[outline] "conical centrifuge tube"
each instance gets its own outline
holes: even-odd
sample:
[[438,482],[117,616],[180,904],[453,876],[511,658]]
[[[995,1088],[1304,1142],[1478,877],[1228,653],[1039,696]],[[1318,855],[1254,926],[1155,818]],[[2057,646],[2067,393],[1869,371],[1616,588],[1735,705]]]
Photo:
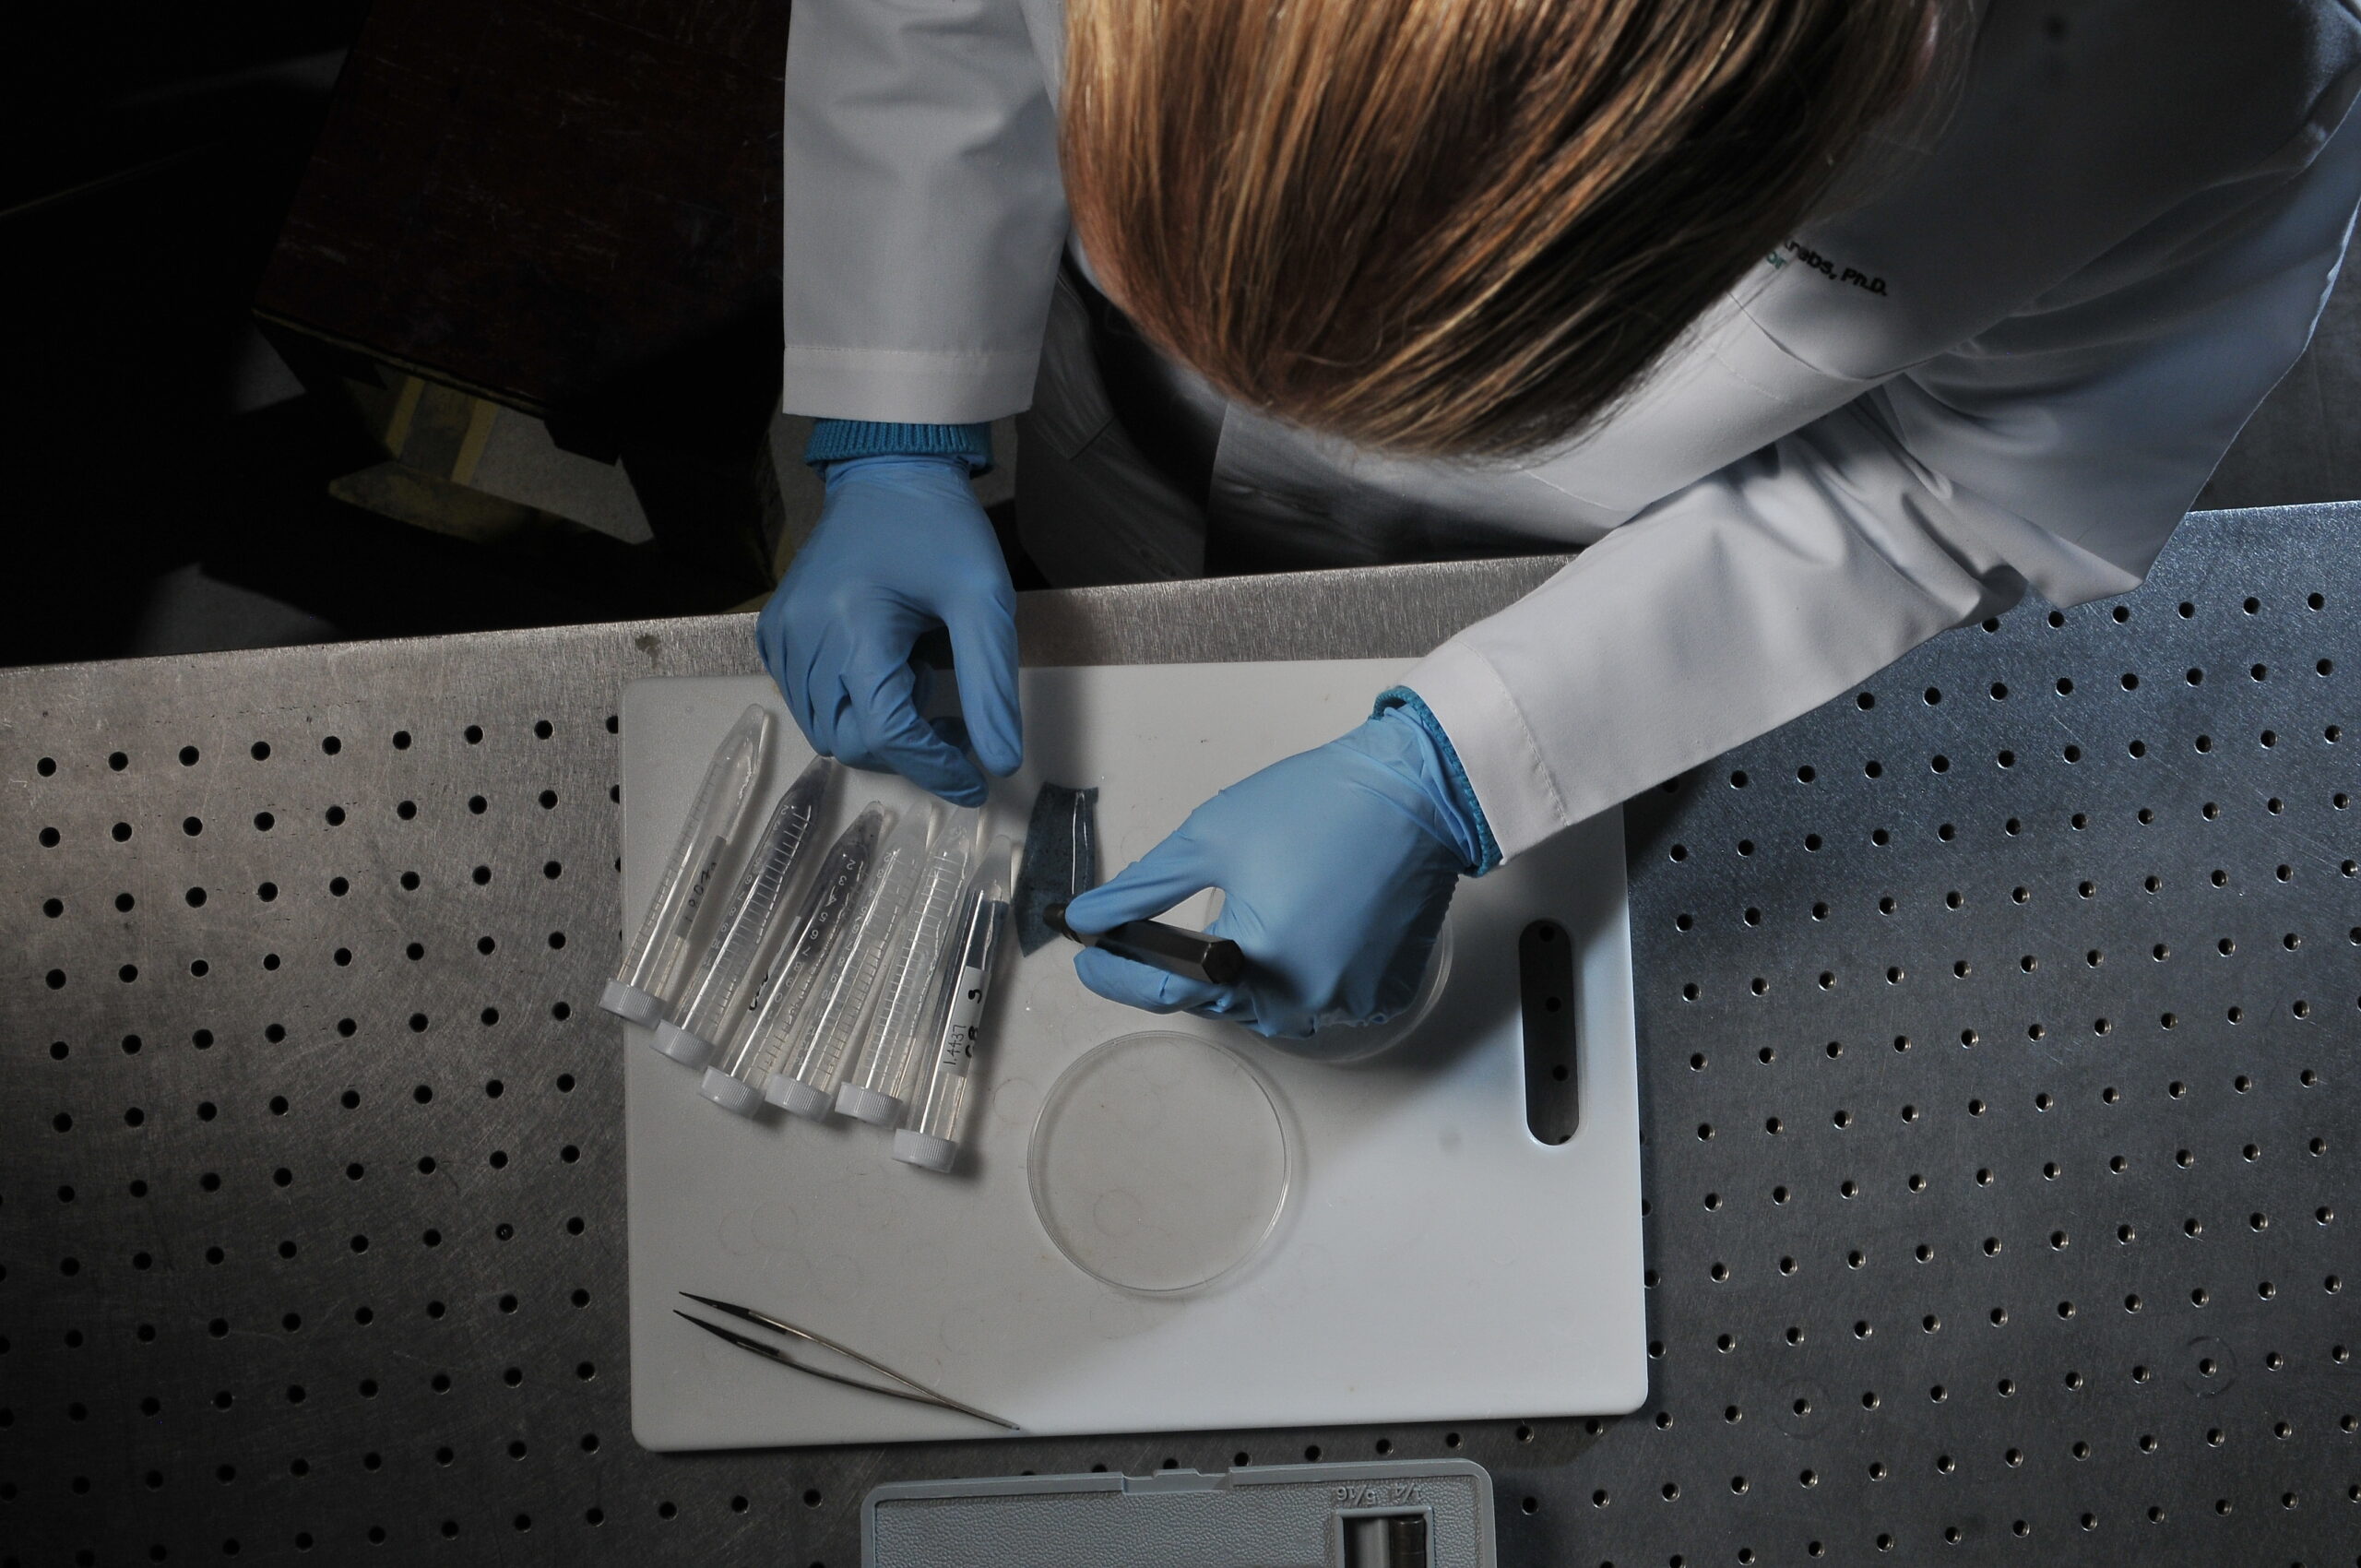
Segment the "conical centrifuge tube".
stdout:
[[874,868],[811,992],[789,1024],[785,1055],[764,1087],[765,1099],[796,1114],[821,1121],[830,1113],[846,1059],[857,1043],[891,933],[917,885],[929,845],[944,814],[941,802],[932,800],[898,824],[877,856]]
[[945,948],[946,979],[932,1061],[926,1064],[926,1079],[893,1144],[895,1158],[939,1172],[949,1171],[955,1157],[971,1069],[997,957],[1009,918],[1010,840],[995,837],[962,898],[952,929],[955,947]]
[[743,988],[758,978],[753,966],[777,917],[787,909],[796,876],[813,858],[809,852],[813,821],[825,798],[836,766],[832,758],[815,757],[788,788],[773,810],[724,911],[723,919],[674,1011],[674,1016],[658,1026],[651,1042],[656,1050],[691,1067],[702,1066],[719,1046]]
[[912,1072],[924,1048],[933,1044],[931,1029],[941,984],[941,957],[946,931],[964,886],[975,846],[975,812],[961,812],[937,835],[926,856],[916,888],[887,943],[860,1048],[850,1059],[836,1095],[836,1111],[879,1126],[891,1127],[899,1119]]
[[780,929],[775,956],[748,1002],[753,1011],[741,1011],[718,1062],[706,1068],[699,1091],[727,1110],[751,1116],[762,1103],[762,1084],[777,1061],[776,1032],[791,1021],[801,996],[824,963],[846,913],[858,898],[882,837],[893,821],[893,813],[872,800],[834,842],[793,917]]
[[755,792],[768,752],[774,720],[766,708],[749,705],[717,749],[639,929],[615,975],[602,990],[601,1007],[634,1023],[653,1028],[678,997],[680,985],[692,953],[698,916]]

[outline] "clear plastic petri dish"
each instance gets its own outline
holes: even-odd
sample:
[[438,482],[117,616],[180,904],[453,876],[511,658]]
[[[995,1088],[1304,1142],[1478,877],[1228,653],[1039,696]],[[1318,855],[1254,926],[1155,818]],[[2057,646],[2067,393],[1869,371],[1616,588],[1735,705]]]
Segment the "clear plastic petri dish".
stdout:
[[1077,1059],[1052,1086],[1036,1123],[1027,1157],[1028,1182],[1038,1218],[1061,1254],[1087,1276],[1127,1291],[1164,1296],[1205,1288],[1232,1274],[1254,1256],[1276,1228],[1295,1183],[1294,1149],[1276,1088],[1236,1052],[1199,1036],[1153,1030],[1109,1040]]

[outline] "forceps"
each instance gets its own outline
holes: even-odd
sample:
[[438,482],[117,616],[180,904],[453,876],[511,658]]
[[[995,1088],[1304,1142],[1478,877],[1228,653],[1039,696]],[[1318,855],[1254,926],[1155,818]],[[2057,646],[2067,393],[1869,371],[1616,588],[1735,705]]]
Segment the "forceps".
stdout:
[[682,1290],[679,1294],[712,1309],[840,1354],[903,1386],[887,1387],[835,1372],[793,1359],[785,1350],[674,1308],[676,1314],[728,1343],[789,1368],[848,1386],[959,1412],[1011,1431],[1020,1430],[1016,1424],[966,1404],[919,1383],[836,1341],[755,1310]]

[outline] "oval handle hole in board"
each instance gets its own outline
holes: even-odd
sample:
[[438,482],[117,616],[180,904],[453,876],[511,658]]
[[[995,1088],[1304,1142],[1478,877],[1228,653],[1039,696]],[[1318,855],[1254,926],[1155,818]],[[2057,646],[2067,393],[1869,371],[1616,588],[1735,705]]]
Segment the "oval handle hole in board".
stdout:
[[1572,1140],[1579,1123],[1574,949],[1567,931],[1554,921],[1531,921],[1520,934],[1518,956],[1527,1124],[1532,1135],[1544,1145],[1558,1146]]

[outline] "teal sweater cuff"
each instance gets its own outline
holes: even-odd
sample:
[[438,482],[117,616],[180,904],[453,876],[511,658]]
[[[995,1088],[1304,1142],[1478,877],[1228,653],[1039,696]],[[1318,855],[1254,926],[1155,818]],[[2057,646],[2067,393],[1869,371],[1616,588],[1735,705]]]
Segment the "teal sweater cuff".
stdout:
[[988,471],[993,464],[991,423],[928,424],[822,419],[815,422],[802,460],[817,469],[830,463],[881,456],[935,456],[966,458],[972,475]]
[[1446,731],[1421,698],[1407,687],[1394,687],[1380,695],[1372,707],[1372,719],[1394,709],[1420,727],[1433,742],[1442,760],[1456,808],[1479,847],[1479,859],[1470,874],[1479,876],[1499,866],[1503,857],[1462,763]]

